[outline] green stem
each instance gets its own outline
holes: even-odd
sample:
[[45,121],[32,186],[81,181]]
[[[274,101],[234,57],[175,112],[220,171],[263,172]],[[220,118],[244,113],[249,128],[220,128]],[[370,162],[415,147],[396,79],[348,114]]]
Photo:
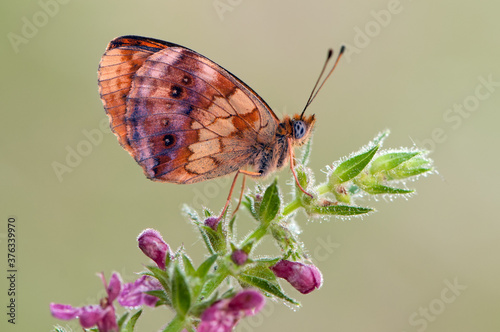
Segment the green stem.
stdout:
[[328,182],[325,183],[320,185],[316,188],[316,192],[317,192],[319,196],[323,195],[329,192],[330,192],[330,188],[328,184]]
[[242,245],[240,246],[243,247],[253,241],[255,242],[254,245],[267,233],[267,228],[268,230],[269,225],[261,225],[258,227],[244,240]]
[[285,206],[283,213],[284,216],[288,215],[294,211],[298,208],[302,206],[302,204],[299,198],[297,198]]

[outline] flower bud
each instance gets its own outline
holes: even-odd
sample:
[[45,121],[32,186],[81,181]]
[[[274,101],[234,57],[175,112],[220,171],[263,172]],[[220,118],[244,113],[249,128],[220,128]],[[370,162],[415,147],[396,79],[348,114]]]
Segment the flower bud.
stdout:
[[169,254],[169,247],[164,241],[162,237],[159,232],[153,229],[146,229],[139,235],[138,240],[138,245],[145,255],[152,259],[161,269],[165,269],[166,254]]
[[241,249],[237,249],[232,252],[231,258],[233,262],[237,265],[241,266],[241,265],[245,264],[248,258],[248,254],[243,250]]
[[281,260],[270,268],[277,277],[285,279],[296,289],[303,294],[307,294],[316,289],[321,287],[323,281],[321,273],[314,265],[309,265],[299,262],[294,262],[286,260]]
[[204,225],[209,227],[216,231],[219,223],[220,219],[219,217],[209,217],[204,221]]

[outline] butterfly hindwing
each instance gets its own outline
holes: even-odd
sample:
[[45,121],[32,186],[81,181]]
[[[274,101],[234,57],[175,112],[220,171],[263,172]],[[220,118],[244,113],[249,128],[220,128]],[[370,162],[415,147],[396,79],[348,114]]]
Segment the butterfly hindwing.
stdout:
[[133,151],[126,141],[126,128],[124,120],[126,111],[126,98],[130,90],[133,78],[136,72],[143,64],[149,56],[165,48],[175,45],[170,43],[154,39],[135,36],[125,36],[117,38],[110,42],[99,64],[98,77],[99,92],[106,111],[110,119],[110,125],[112,130],[115,134],[123,147],[132,154]]

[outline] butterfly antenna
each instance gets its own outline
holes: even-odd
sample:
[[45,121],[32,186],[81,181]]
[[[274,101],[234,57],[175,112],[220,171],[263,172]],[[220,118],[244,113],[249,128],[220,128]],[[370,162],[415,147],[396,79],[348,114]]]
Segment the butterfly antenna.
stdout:
[[302,112],[300,117],[302,118],[305,112],[308,107],[316,97],[318,93],[331,75],[336,67],[339,61],[345,50],[345,46],[343,45],[340,50],[340,51],[332,68],[329,72],[326,77],[318,87],[319,82],[320,82],[326,68],[333,54],[333,50],[329,49],[327,54],[327,58],[324,64],[320,74],[313,88],[306,104]]
[[333,50],[331,49],[329,49],[327,55],[327,57],[321,71],[319,76],[313,88],[309,97],[303,110],[301,114],[301,119],[306,109],[309,105],[310,103],[317,86],[318,86],[320,80],[323,75],[327,65],[331,58],[333,54]]

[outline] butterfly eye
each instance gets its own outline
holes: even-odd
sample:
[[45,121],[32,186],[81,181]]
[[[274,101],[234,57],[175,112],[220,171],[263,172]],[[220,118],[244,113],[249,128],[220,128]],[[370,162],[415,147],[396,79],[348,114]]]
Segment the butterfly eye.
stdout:
[[294,137],[295,139],[299,139],[303,137],[305,135],[306,131],[306,126],[304,122],[299,120],[300,121],[294,121],[293,125],[294,131]]

